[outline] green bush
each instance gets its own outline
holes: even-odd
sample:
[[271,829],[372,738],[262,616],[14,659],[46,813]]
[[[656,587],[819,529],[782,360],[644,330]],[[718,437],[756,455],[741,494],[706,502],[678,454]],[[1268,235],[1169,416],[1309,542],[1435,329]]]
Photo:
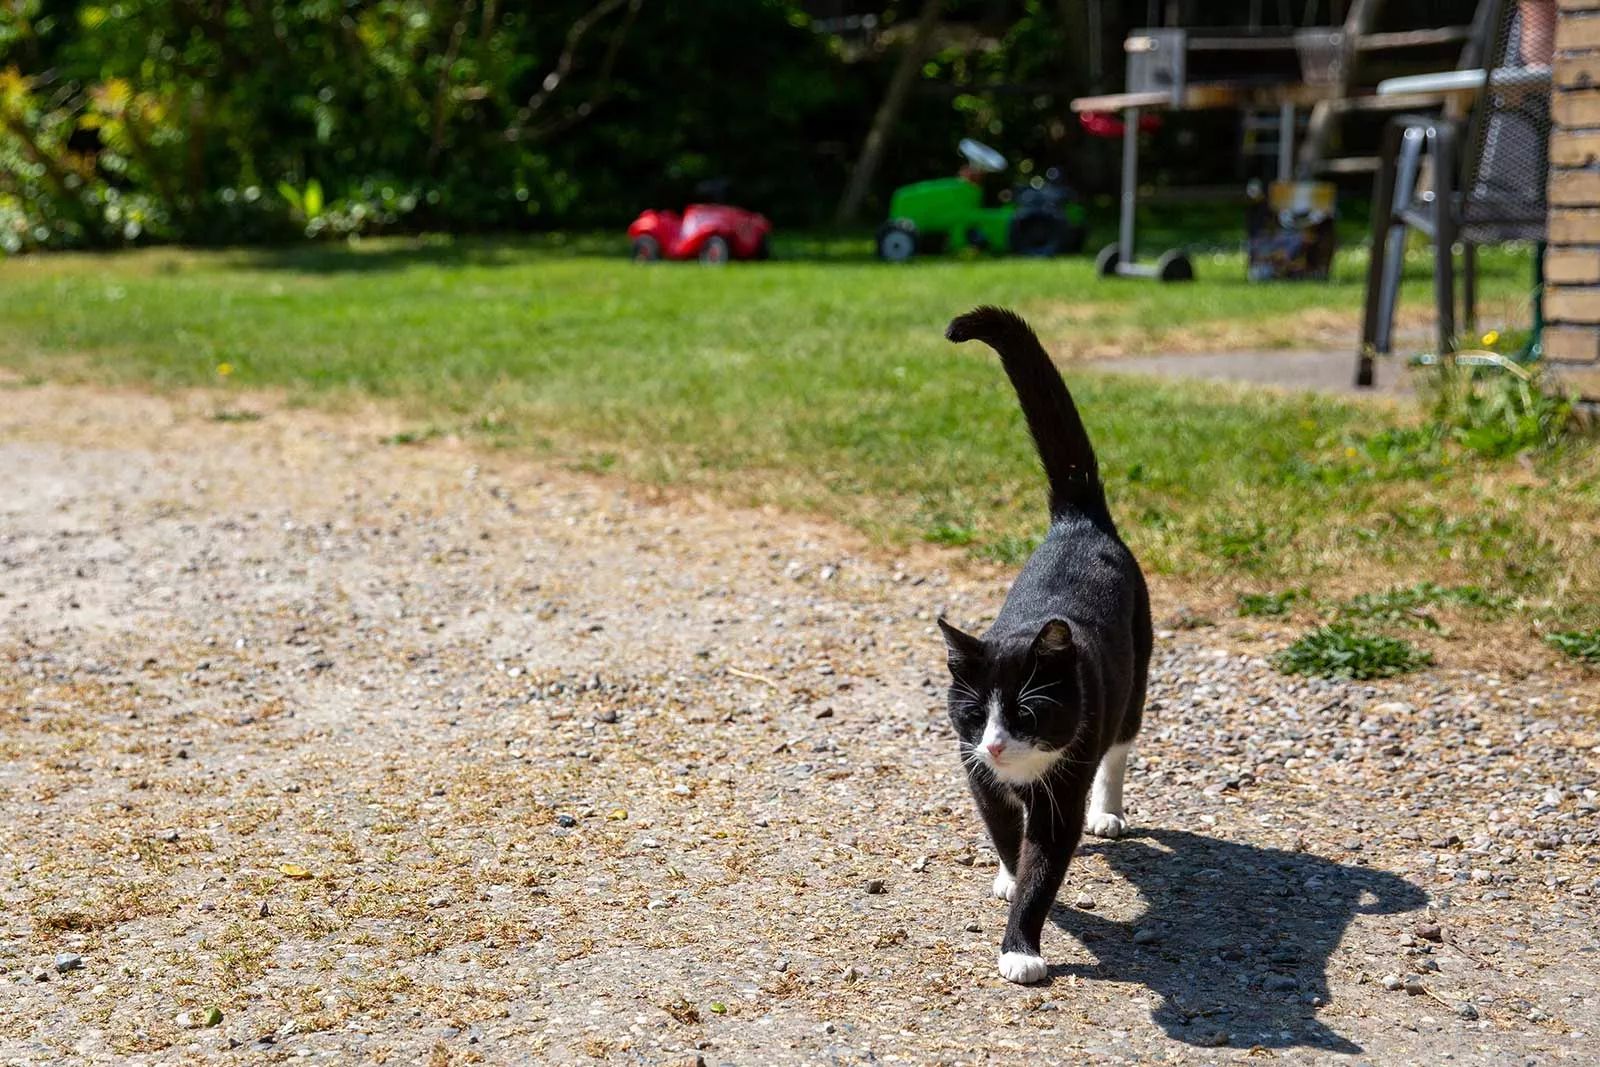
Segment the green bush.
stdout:
[[775,204],[821,213],[842,186],[847,155],[819,159],[815,144],[824,137],[859,145],[881,69],[845,70],[793,0],[557,0],[531,5],[454,0],[286,0],[282,2],[154,0],[115,4],[8,0],[0,17],[0,249],[116,245],[155,240],[214,243],[326,236],[391,229],[512,230],[592,225],[620,227],[646,206],[680,206],[702,179],[724,178],[752,208]]
[[1307,595],[1307,590],[1299,588],[1272,593],[1256,594],[1240,594],[1237,598],[1237,610],[1240,617],[1256,617],[1281,616],[1289,613],[1293,606]]
[[1431,654],[1403,640],[1364,631],[1348,625],[1335,624],[1322,627],[1304,636],[1273,658],[1274,666],[1283,673],[1363,680],[1391,677],[1421,669],[1433,663]]
[[1545,641],[1557,650],[1590,666],[1600,667],[1600,629],[1584,631],[1575,630],[1550,633],[1545,635]]
[[1432,420],[1441,433],[1467,450],[1492,459],[1553,448],[1572,427],[1573,399],[1550,392],[1540,370],[1504,360],[1499,366],[1487,367],[1442,363],[1430,384]]

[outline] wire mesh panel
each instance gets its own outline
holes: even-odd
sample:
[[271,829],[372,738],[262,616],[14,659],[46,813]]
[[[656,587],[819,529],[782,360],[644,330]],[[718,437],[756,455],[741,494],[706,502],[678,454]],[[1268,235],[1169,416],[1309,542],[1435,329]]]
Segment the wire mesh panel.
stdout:
[[1506,0],[1486,58],[1486,83],[1470,128],[1462,186],[1460,238],[1473,243],[1542,238],[1546,231],[1546,190],[1549,165],[1551,38],[1542,22],[1542,8],[1548,7],[1553,18],[1554,3],[1522,3]]

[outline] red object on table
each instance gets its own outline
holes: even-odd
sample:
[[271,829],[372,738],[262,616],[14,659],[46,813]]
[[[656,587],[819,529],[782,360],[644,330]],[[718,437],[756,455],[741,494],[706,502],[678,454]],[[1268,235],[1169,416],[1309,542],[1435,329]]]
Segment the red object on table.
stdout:
[[633,241],[633,259],[641,261],[697,258],[713,263],[734,259],[763,259],[767,257],[768,239],[772,229],[770,221],[760,214],[728,205],[696,204],[687,207],[682,215],[670,210],[645,210],[627,229]]
[[[1125,122],[1113,113],[1107,112],[1082,112],[1079,116],[1079,121],[1084,130],[1092,136],[1104,138],[1119,138],[1125,133]],[[1145,113],[1140,116],[1138,127],[1140,132],[1149,133],[1161,127],[1161,117],[1156,114]]]

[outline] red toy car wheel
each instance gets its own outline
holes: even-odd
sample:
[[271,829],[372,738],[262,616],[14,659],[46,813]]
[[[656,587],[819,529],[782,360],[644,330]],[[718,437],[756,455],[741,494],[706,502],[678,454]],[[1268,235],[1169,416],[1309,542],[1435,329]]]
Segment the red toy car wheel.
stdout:
[[648,235],[642,235],[634,239],[632,249],[632,261],[641,263],[659,261],[662,257],[662,250],[659,242],[655,237]]
[[700,250],[699,259],[703,264],[714,265],[722,265],[727,263],[731,255],[730,246],[725,238],[718,236],[712,236],[705,241]]

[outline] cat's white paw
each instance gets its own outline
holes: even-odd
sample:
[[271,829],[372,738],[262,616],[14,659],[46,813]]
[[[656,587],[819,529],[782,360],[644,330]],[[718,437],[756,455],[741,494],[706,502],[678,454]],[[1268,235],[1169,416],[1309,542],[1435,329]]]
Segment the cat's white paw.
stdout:
[[992,888],[992,894],[994,898],[1009,901],[1013,900],[1015,893],[1015,880],[1010,872],[1002,865],[995,877]]
[[1124,816],[1105,812],[1092,812],[1086,817],[1085,828],[1089,834],[1104,838],[1118,838],[1124,833],[1127,827],[1127,822]]
[[1017,952],[1003,952],[999,958],[999,970],[1002,977],[1014,983],[1025,984],[1042,981],[1047,975],[1046,961],[1040,956]]

